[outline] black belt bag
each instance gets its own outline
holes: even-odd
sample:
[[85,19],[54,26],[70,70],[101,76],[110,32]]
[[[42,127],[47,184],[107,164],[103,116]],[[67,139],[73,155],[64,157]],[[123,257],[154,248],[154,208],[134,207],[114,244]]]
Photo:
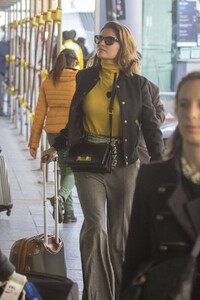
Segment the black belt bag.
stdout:
[[93,143],[85,141],[81,143],[69,148],[68,156],[67,161],[68,166],[74,171],[79,172],[93,172],[106,173],[110,173],[112,169],[112,148],[111,144],[112,138],[112,122],[113,104],[115,95],[116,85],[116,79],[117,73],[115,73],[113,82],[111,95],[109,107],[109,114],[110,136],[109,143]]
[[83,171],[91,172],[110,173],[112,168],[112,148],[110,144],[103,143],[99,143],[97,144],[88,142],[84,142],[71,147],[69,150],[67,162],[73,171],[80,172],[85,172]]

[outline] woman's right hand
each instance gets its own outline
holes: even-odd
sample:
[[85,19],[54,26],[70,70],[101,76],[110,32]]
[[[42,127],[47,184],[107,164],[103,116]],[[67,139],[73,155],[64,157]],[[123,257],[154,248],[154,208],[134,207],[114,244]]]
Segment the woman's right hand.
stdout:
[[57,151],[54,147],[50,147],[50,148],[42,152],[41,159],[43,163],[51,163],[49,162],[54,161],[57,155]]
[[31,155],[35,160],[37,156],[37,149],[33,148],[29,148],[30,155]]

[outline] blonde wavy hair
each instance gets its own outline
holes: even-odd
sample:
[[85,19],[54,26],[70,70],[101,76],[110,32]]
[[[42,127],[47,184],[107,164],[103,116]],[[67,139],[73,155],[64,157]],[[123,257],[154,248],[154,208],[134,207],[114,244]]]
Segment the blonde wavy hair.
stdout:
[[[120,23],[114,21],[110,21],[105,24],[101,30],[106,29],[112,29],[114,32],[116,36],[119,41],[121,48],[120,46],[119,52],[116,59],[116,63],[119,65],[120,69],[124,71],[128,76],[135,74],[139,74],[140,72],[140,58],[137,51],[137,45],[135,40],[132,34],[128,28],[124,25]],[[88,60],[87,67],[95,66],[99,65],[101,60],[97,57],[97,54],[96,54]]]

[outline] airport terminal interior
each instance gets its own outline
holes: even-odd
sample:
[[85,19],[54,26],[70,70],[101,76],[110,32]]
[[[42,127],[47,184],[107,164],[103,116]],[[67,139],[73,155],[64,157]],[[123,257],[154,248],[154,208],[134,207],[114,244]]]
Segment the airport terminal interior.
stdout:
[[[177,85],[180,79],[189,72],[200,69],[200,0],[120,0],[73,0],[0,0],[0,142],[1,154],[6,162],[9,179],[9,185],[13,207],[9,216],[5,211],[0,212],[0,249],[9,257],[10,250],[14,242],[19,239],[32,236],[43,232],[43,176],[40,158],[41,152],[48,147],[46,133],[42,134],[37,159],[31,158],[28,146],[29,137],[41,83],[52,69],[53,63],[53,53],[56,45],[58,55],[62,47],[62,32],[66,30],[76,32],[76,39],[83,38],[89,55],[95,54],[94,34],[98,34],[104,23],[110,20],[123,23],[130,28],[137,42],[138,50],[142,56],[142,62],[141,74],[159,87],[161,100],[165,107],[166,115],[162,129],[164,138],[168,138],[174,130],[177,123],[174,108],[174,98]],[[59,233],[64,242],[64,247],[67,270],[67,276],[78,284],[80,300],[83,288],[82,272],[79,245],[79,234],[83,220],[83,215],[75,186],[73,190],[74,210],[78,221],[73,224],[59,224]],[[54,192],[53,178],[54,174],[53,163],[48,166],[46,179],[48,196],[52,196]],[[49,232],[54,232],[54,220],[52,216],[52,206],[48,202],[47,209],[47,220]]]

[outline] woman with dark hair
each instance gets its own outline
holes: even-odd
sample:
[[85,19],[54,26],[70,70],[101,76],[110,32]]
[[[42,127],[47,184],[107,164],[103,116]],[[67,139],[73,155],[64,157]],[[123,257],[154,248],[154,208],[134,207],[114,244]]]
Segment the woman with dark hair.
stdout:
[[[135,41],[129,29],[125,26],[116,22],[108,22],[101,30],[100,34],[95,36],[95,42],[97,46],[97,51],[94,57],[90,59],[91,67],[78,71],[76,90],[71,104],[69,120],[66,127],[56,139],[51,148],[43,152],[42,157],[47,163],[51,161],[59,149],[68,148],[85,140],[97,144],[110,142],[109,112],[108,114],[111,91],[115,92],[112,120],[112,173],[84,172],[74,172],[75,182],[84,216],[84,220],[80,235],[80,245],[82,264],[84,288],[83,293],[83,300],[118,300],[122,273],[122,265],[134,190],[136,177],[138,172],[138,158],[137,147],[139,136],[141,123],[145,140],[152,160],[160,159],[163,148],[162,136],[152,103],[147,84],[147,79],[139,75],[139,60]],[[112,89],[115,76],[117,78],[116,83]]]
[[[122,295],[132,281],[133,276],[141,265],[149,261],[166,261],[169,259],[185,257],[190,253],[194,243],[200,230],[200,138],[200,72],[194,72],[185,76],[180,82],[177,89],[176,98],[176,113],[178,121],[178,125],[167,146],[166,161],[153,163],[149,165],[142,165],[138,174],[133,204],[128,237],[125,254],[125,261],[123,266]],[[164,293],[164,287],[156,281],[153,296],[149,295],[148,299],[156,300],[169,299]],[[200,269],[197,270],[198,275],[195,279],[192,300],[200,299],[200,282],[199,277]],[[160,276],[165,286],[167,283],[167,277],[162,273]],[[176,273],[172,266],[169,276],[171,279]],[[141,300],[146,298],[141,296]]]
[[[70,49],[64,49],[58,56],[53,67],[48,76],[42,83],[40,89],[38,100],[34,116],[29,143],[30,153],[33,158],[37,158],[36,157],[43,128],[46,132],[49,143],[51,146],[62,128],[64,128],[68,120],[69,110],[73,94],[75,90],[76,82],[75,78],[78,71],[74,69],[77,64],[77,57],[74,51]],[[61,186],[59,192],[59,222],[69,223],[77,220],[74,215],[72,194],[72,190],[74,186],[74,176],[72,171],[66,164],[66,150],[62,150],[58,152],[58,158],[61,174]],[[50,198],[52,206],[54,206],[54,197]]]

